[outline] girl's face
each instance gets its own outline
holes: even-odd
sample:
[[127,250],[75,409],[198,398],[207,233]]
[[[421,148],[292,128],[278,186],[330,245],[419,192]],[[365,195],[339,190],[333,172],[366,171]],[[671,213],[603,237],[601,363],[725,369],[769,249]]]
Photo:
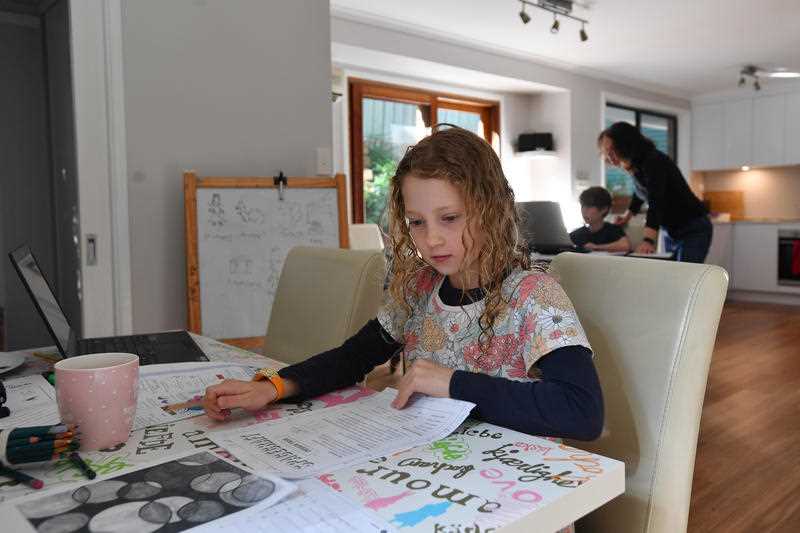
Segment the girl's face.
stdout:
[[482,234],[473,223],[470,227],[471,232],[467,232],[466,209],[461,191],[446,180],[432,178],[424,179],[409,175],[402,180],[402,193],[409,230],[415,244],[423,259],[440,273],[448,276],[452,286],[464,289],[478,287],[477,255],[483,240]]

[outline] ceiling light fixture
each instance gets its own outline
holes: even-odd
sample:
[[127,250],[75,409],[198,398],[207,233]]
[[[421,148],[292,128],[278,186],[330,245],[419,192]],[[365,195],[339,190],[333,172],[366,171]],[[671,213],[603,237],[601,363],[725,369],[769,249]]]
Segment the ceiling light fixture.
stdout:
[[519,11],[519,16],[523,23],[523,24],[527,24],[529,23],[531,19],[530,15],[527,14],[525,10],[525,3],[521,1],[521,5],[522,7],[520,13]]
[[559,33],[560,27],[560,22],[559,17],[569,18],[581,23],[581,28],[579,32],[579,37],[581,42],[588,42],[588,34],[585,28],[589,21],[571,14],[573,5],[577,3],[584,7],[589,7],[573,0],[519,0],[522,6],[519,16],[523,23],[526,24],[531,21],[531,16],[525,10],[526,6],[538,8],[553,14],[554,20],[550,30],[553,35]]
[[740,71],[739,87],[746,85],[746,79],[751,77],[753,89],[757,91],[761,90],[761,84],[760,80],[764,78],[785,79],[800,78],[800,72],[787,69],[783,67],[765,67],[749,64],[742,67]]

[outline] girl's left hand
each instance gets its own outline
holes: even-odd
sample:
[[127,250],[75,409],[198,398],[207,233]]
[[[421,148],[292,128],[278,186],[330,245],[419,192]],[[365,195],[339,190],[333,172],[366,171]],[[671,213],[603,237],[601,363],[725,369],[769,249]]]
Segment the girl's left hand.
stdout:
[[417,359],[399,382],[397,398],[391,403],[394,408],[401,409],[406,405],[410,396],[416,392],[422,393],[429,396],[445,398],[449,397],[449,386],[454,370],[423,359]]

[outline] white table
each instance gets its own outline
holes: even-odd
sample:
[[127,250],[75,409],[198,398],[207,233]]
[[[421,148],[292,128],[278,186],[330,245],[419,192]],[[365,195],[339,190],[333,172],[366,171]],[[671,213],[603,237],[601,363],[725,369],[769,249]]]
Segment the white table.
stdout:
[[[332,488],[364,504],[404,531],[463,531],[486,532],[503,525],[503,531],[556,531],[604,504],[624,492],[624,465],[620,462],[541,438],[527,435],[490,424],[468,420],[460,429],[446,439],[361,465],[321,476],[321,480]],[[115,474],[164,456],[192,450],[207,450],[225,456],[229,454],[213,441],[213,430],[247,426],[264,421],[354,401],[373,393],[368,389],[355,386],[307,401],[278,404],[253,415],[235,411],[231,422],[219,423],[202,416],[133,432],[127,442],[112,449],[82,454],[101,476]],[[262,366],[284,366],[279,362],[196,335],[196,340],[212,361],[226,360]],[[76,486],[86,481],[66,460],[25,470],[44,481],[48,488]],[[47,365],[46,356],[25,352],[31,364],[14,372],[10,376],[42,371]],[[0,482],[0,503],[31,492],[29,488]]]

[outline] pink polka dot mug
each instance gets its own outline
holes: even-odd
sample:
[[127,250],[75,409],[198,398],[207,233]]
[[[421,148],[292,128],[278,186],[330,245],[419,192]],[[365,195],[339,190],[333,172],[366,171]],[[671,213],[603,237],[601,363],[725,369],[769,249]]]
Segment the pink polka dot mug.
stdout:
[[79,426],[78,431],[82,451],[98,450],[111,447],[127,440],[133,425],[136,410],[139,375],[139,359],[137,355],[124,353],[99,353],[67,358],[55,363],[55,381],[56,395],[61,421],[66,424],[75,424]]

